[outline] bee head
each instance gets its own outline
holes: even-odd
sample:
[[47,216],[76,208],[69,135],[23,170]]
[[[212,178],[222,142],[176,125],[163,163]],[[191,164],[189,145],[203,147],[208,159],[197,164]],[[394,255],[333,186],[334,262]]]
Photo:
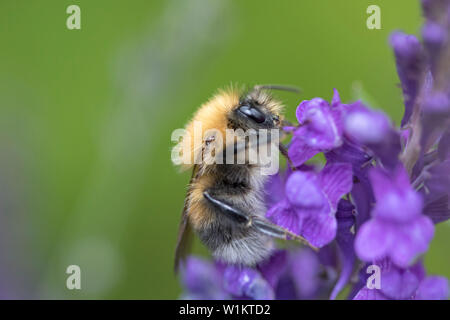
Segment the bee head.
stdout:
[[254,89],[240,97],[238,105],[229,113],[228,118],[229,127],[233,129],[237,129],[239,128],[244,130],[253,129],[257,130],[260,129],[274,129],[280,127],[280,114],[282,107],[281,103],[275,100],[267,93],[258,87],[255,87]]

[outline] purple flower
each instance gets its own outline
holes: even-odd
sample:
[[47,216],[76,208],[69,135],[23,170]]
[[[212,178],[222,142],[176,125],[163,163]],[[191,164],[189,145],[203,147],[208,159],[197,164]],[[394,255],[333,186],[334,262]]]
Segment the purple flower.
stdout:
[[371,110],[357,102],[349,106],[344,120],[345,134],[352,140],[364,146],[372,151],[373,155],[379,159],[383,165],[390,168],[394,168],[398,162],[398,156],[401,150],[400,135],[397,130],[393,128],[389,119],[383,112]]
[[218,299],[254,299],[258,300],[277,299],[314,299],[326,297],[335,279],[321,264],[318,254],[309,249],[301,249],[292,251],[278,250],[266,261],[254,268],[243,267],[235,265],[227,265],[211,262],[198,258],[192,257],[188,259],[182,274],[184,290],[182,299],[201,299],[205,300]]
[[353,299],[358,300],[409,300],[413,299],[422,300],[440,300],[447,299],[448,295],[448,283],[446,278],[435,276],[426,276],[425,270],[422,264],[418,263],[408,268],[404,269],[398,268],[388,260],[384,260],[374,264],[379,266],[381,270],[380,277],[380,288],[369,288],[366,286],[362,287]]
[[424,183],[424,192],[429,200],[434,200],[443,196],[450,194],[450,159],[433,165],[428,168],[424,168],[425,175],[423,183]]
[[432,92],[427,95],[424,101],[423,106],[423,110],[429,114],[442,115],[448,115],[448,114],[450,110],[450,100],[448,96],[445,92],[441,92],[437,91],[438,92]]
[[450,125],[450,66],[448,63],[448,57],[450,50],[449,32],[450,30],[450,3],[447,1],[436,0],[432,1],[422,1],[426,21],[422,31],[423,38],[428,58],[429,68],[431,69],[433,81],[423,93],[421,108],[424,114],[422,118],[422,135],[421,144],[422,150],[421,157],[432,147],[442,134]]
[[370,171],[370,178],[374,191],[376,203],[372,213],[372,219],[363,224],[356,236],[355,247],[356,252],[363,261],[371,261],[389,257],[397,266],[406,267],[410,265],[416,257],[426,251],[434,233],[434,228],[431,219],[422,214],[423,201],[420,195],[410,187],[408,175],[402,167],[398,167],[393,176],[380,169],[376,168]]
[[436,224],[447,220],[450,219],[449,195],[444,195],[444,196],[426,204],[424,208],[424,214],[431,218],[434,224],[435,223]]
[[444,27],[437,23],[432,21],[427,21],[422,30],[422,35],[424,42],[427,46],[431,47],[432,50],[440,49],[443,46],[447,39],[447,33]]
[[[191,256],[187,260],[182,272],[182,279],[184,290],[183,299],[201,299],[205,300],[226,299],[274,299],[274,291],[272,287],[260,272],[255,268],[242,267],[235,265],[226,265],[219,263],[215,263]],[[282,271],[272,267],[272,278]],[[266,264],[272,264],[270,260]]]
[[356,221],[356,226],[358,227],[368,219],[369,220],[371,207],[375,200],[374,199],[373,192],[368,177],[368,171],[372,166],[373,157],[368,154],[361,145],[345,137],[344,142],[342,146],[326,153],[325,155],[328,163],[350,163],[352,166],[354,176],[353,187],[351,193],[352,200],[357,210]]
[[344,141],[343,145],[326,153],[325,156],[328,163],[351,163],[354,175],[358,177],[358,178],[362,178],[367,170],[367,168],[370,168],[370,164],[373,158],[364,149],[362,145],[344,137]]
[[384,270],[381,274],[381,286],[380,291],[388,298],[398,300],[411,299],[418,287],[420,281],[418,275],[409,269],[399,269],[392,266],[389,270]]
[[434,223],[444,222],[450,218],[450,208],[449,204],[450,192],[450,159],[430,166],[423,168],[420,176],[416,179],[415,184],[419,186],[422,195],[424,199],[425,204],[423,212],[432,219]]
[[401,32],[394,32],[390,38],[390,43],[394,50],[396,61],[398,74],[401,82],[405,103],[405,110],[401,125],[405,125],[409,120],[413,111],[413,107],[417,97],[424,74],[424,52],[418,39],[412,35],[408,35]]
[[422,4],[422,8],[424,13],[425,18],[431,20],[438,20],[441,15],[446,13],[446,9],[448,8],[448,1],[446,0],[421,0]]
[[422,30],[422,35],[424,42],[426,48],[429,56],[430,67],[434,75],[436,75],[438,71],[437,68],[437,63],[439,59],[439,56],[447,41],[448,34],[445,27],[433,21],[427,21]]
[[360,142],[362,144],[377,144],[383,142],[391,128],[390,121],[384,113],[379,111],[373,111],[360,105],[354,108],[345,116],[345,132],[356,141]]
[[329,292],[335,280],[335,274],[325,267],[321,261],[318,254],[309,249],[305,249],[301,250],[295,251],[290,255],[289,267],[287,275],[294,284],[296,299],[326,299]]
[[223,277],[225,290],[234,296],[243,299],[270,300],[274,299],[274,294],[273,289],[260,272],[252,268],[230,265],[225,268]]
[[294,131],[294,135],[289,150],[289,157],[295,166],[299,166],[318,153],[339,147],[342,143],[342,134],[343,130],[342,117],[342,108],[339,106],[340,102],[338,93],[335,89],[335,91],[331,106],[327,101],[320,98],[315,98],[311,100],[303,101],[297,108],[296,115],[300,126]]
[[342,199],[338,205],[336,216],[338,223],[338,230],[336,240],[338,251],[338,255],[341,267],[339,278],[334,287],[330,296],[330,299],[334,299],[345,286],[352,275],[354,262],[356,261],[356,256],[354,250],[354,232],[352,232],[352,227],[354,227],[355,221],[354,211],[356,209],[350,201]]
[[443,300],[448,298],[449,294],[448,280],[444,277],[436,276],[429,276],[421,282],[417,290],[415,298],[417,300]]
[[414,185],[421,194],[424,200],[424,214],[430,217],[434,223],[438,223],[450,219],[450,213],[449,199],[450,193],[450,156],[448,153],[448,132],[441,137],[439,144],[438,149],[428,153],[423,158],[420,164],[415,166],[419,168],[417,176],[414,180]]
[[336,279],[334,272],[323,264],[319,255],[308,248],[297,250],[285,251],[284,269],[279,275],[277,281],[274,285],[277,299],[326,299]]
[[338,202],[343,195],[350,192],[352,184],[352,172],[351,165],[340,163],[326,165],[321,172],[296,170],[288,177],[285,188],[285,197],[280,201],[269,209],[266,216],[275,223],[286,228],[295,233],[303,236],[314,246],[321,247],[332,241],[336,237],[337,223],[335,216],[337,208]]
[[223,289],[221,275],[217,266],[209,261],[203,259],[190,256],[183,267],[181,273],[183,286],[185,290],[184,294],[182,296],[183,299],[192,299],[215,300],[226,299],[230,297]]
[[448,128],[450,125],[450,98],[448,92],[437,91],[427,91],[422,105],[423,114],[422,121],[423,132],[421,139],[421,146],[424,153],[434,145]]

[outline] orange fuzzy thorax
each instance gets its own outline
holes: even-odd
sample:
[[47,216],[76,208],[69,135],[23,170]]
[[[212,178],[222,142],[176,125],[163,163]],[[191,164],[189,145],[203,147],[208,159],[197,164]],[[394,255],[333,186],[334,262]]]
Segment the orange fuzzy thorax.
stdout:
[[[190,143],[191,157],[191,164],[182,164],[183,169],[188,169],[192,167],[194,162],[194,157],[199,156],[202,151],[202,145],[204,134],[207,130],[215,129],[221,132],[223,138],[225,137],[227,126],[227,114],[231,111],[239,104],[239,99],[242,91],[238,89],[230,89],[228,90],[222,90],[216,95],[200,107],[186,127],[186,132],[183,138],[183,142]],[[197,122],[201,123],[201,130],[200,135],[198,132],[194,132],[194,125]],[[198,136],[201,136],[200,144],[195,145],[194,133]]]
[[[183,147],[190,148],[191,154],[191,164],[181,164],[183,170],[189,169],[193,166],[194,162],[201,154],[206,131],[211,130],[218,130],[222,135],[225,144],[226,130],[228,127],[228,121],[227,117],[229,113],[239,106],[239,102],[244,89],[232,87],[225,90],[221,90],[214,96],[200,107],[186,127],[186,132],[183,137],[183,143],[188,144]],[[253,95],[253,98],[273,113],[279,114],[283,107],[281,103],[272,99],[269,95],[264,92],[259,92]],[[201,123],[201,131],[195,133],[195,123]],[[197,143],[194,142],[197,138]]]

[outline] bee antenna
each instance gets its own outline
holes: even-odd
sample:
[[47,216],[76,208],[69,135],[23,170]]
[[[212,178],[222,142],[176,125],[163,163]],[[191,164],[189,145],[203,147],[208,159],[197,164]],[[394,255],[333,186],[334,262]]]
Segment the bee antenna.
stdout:
[[297,87],[293,86],[275,85],[255,85],[252,91],[269,90],[276,90],[292,92],[297,93],[301,93],[301,89]]

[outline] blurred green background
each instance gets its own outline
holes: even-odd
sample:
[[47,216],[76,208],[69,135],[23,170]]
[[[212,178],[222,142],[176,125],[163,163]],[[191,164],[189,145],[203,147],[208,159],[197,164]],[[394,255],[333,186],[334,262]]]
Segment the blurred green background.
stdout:
[[[271,83],[298,85],[304,91],[300,97],[287,93],[276,94],[288,105],[286,113],[292,120],[298,101],[318,96],[330,99],[333,88],[338,88],[344,101],[351,101],[361,87],[370,94],[372,106],[382,108],[399,123],[402,113],[402,103],[393,57],[387,41],[389,33],[396,28],[418,34],[422,20],[418,1],[408,0],[283,1],[179,0],[88,1],[78,0],[32,1],[2,0],[0,6],[0,186],[0,298],[80,298],[169,299],[179,297],[180,287],[172,271],[174,245],[189,173],[180,174],[170,161],[171,135],[173,129],[183,127],[197,107],[221,87],[234,83],[244,84]],[[450,258],[447,245],[450,241],[449,223],[439,225],[426,261],[429,272],[450,276]],[[82,290],[67,291],[65,270],[70,263],[80,265],[82,272]],[[366,9],[370,3],[381,6],[382,30],[367,30],[366,25]],[[75,3],[81,7],[81,30],[67,30],[66,7]]]

